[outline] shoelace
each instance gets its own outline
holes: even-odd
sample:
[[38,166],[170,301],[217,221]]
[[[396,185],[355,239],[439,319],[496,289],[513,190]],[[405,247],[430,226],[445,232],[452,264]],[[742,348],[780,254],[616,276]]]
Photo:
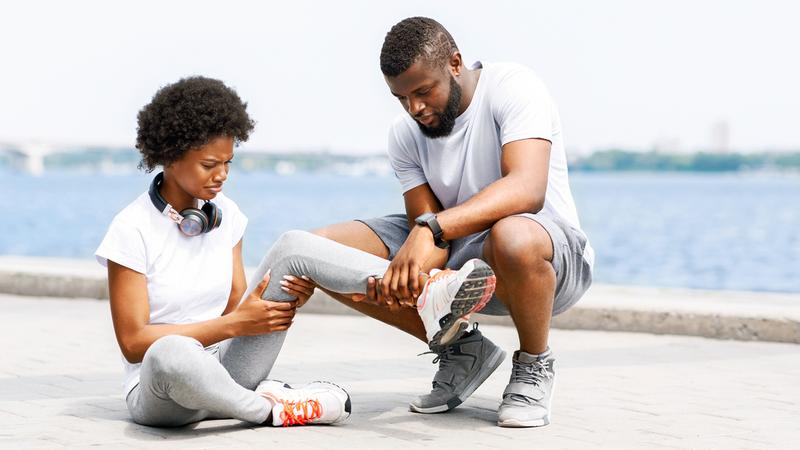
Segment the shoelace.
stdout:
[[304,425],[313,420],[320,418],[322,415],[322,407],[319,401],[315,399],[308,399],[297,401],[279,400],[283,405],[283,409],[281,413],[281,420],[284,427],[295,425]]
[[543,359],[539,359],[531,363],[514,363],[512,370],[512,379],[515,381],[522,382],[528,384],[532,384],[537,386],[546,379],[552,378],[552,375],[549,371],[548,362]]
[[[553,375],[549,370],[548,364],[547,360],[542,359],[538,359],[531,363],[527,363],[513,362],[511,381],[515,382],[519,382],[539,387],[542,382],[553,377]],[[528,403],[532,400],[526,396],[519,394],[511,394],[512,398]]]
[[[449,357],[454,353],[454,346],[450,345],[437,352],[433,351],[429,351],[418,354],[417,356],[422,356],[428,354],[435,354],[436,356],[432,361],[433,364],[439,364],[439,371],[443,370],[448,366],[454,364],[453,360]],[[432,385],[435,389],[438,386],[439,382],[433,379]]]
[[440,270],[438,271],[434,274],[430,276],[427,282],[431,284],[432,284],[453,273],[453,271],[449,269],[443,269],[445,270]]
[[424,289],[428,289],[438,282],[443,279],[454,271],[448,269],[440,270],[435,269],[435,273],[433,275],[429,275],[429,277],[424,284],[423,291],[423,295],[426,297],[419,297],[423,298],[423,302],[419,304],[419,298],[417,304],[417,310],[421,311],[424,306],[426,299],[428,295],[424,293]]

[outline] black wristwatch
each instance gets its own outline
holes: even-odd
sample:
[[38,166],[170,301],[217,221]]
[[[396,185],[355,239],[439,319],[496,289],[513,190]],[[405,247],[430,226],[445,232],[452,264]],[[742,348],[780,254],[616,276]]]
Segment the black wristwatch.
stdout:
[[444,249],[449,247],[449,243],[443,239],[443,231],[437,220],[436,215],[430,212],[428,212],[421,215],[414,220],[417,225],[429,227],[433,235],[435,245],[440,248]]

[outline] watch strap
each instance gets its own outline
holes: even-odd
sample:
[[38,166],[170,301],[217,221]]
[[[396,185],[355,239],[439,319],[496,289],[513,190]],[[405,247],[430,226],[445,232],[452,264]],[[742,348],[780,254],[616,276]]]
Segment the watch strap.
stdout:
[[435,245],[440,248],[447,248],[450,244],[443,239],[443,231],[434,213],[428,212],[421,215],[414,220],[419,225],[428,227],[431,231],[433,235]]

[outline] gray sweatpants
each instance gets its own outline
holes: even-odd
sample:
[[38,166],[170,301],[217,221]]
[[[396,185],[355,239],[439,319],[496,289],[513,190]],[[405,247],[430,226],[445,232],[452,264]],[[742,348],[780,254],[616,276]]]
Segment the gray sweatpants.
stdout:
[[[263,423],[269,415],[269,403],[253,391],[261,381],[267,378],[282,346],[286,332],[275,332],[262,335],[236,337],[204,349],[199,341],[189,337],[173,335],[160,338],[152,344],[144,355],[140,372],[140,383],[127,395],[127,404],[134,421],[140,424],[155,426],[179,426],[210,418],[234,418],[254,423]],[[341,293],[366,293],[367,278],[383,274],[388,266],[389,261],[304,231],[290,231],[282,235],[263,259],[248,285],[246,297],[263,278],[267,270],[271,268],[271,278],[263,298],[278,301],[290,301],[296,299],[279,288],[283,275],[308,276],[322,288]]]

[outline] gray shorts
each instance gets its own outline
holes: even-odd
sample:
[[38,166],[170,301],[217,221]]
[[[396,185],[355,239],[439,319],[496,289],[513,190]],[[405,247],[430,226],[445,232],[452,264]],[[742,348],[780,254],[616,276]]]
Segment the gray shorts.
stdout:
[[[556,291],[553,308],[553,315],[561,314],[577,302],[591,285],[592,278],[591,268],[582,256],[587,240],[584,234],[558,218],[542,214],[523,213],[515,216],[528,218],[537,222],[548,232],[553,244],[553,265],[557,278]],[[389,259],[393,259],[405,241],[410,231],[406,214],[394,214],[392,215],[359,221],[365,224],[375,232],[389,250]],[[483,258],[483,244],[490,230],[486,230],[450,242],[450,251],[446,268],[457,269],[469,260],[475,258]],[[480,313],[494,315],[509,315],[508,309],[494,295],[492,299]]]

